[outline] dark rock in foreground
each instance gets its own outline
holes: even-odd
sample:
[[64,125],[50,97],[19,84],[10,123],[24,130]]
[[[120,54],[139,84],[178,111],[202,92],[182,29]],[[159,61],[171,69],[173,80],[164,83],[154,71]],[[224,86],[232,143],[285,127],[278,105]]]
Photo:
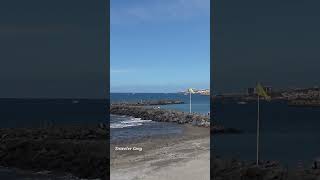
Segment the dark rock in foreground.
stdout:
[[259,167],[258,165],[257,167],[255,163],[250,163],[234,160],[232,160],[212,159],[213,163],[213,171],[210,177],[216,180],[285,180],[288,178],[288,174],[287,169],[283,168],[279,163],[274,161],[270,161],[260,162]]
[[279,163],[275,161],[260,161],[259,166],[257,166],[255,162],[239,161],[234,159],[230,160],[222,159],[216,157],[211,159],[213,167],[212,168],[211,179],[220,180],[320,180],[320,168],[310,167],[303,167],[289,169],[283,166]]
[[103,128],[64,127],[64,128],[31,129],[0,129],[0,165],[7,167],[14,167],[29,170],[47,170],[61,172],[67,172],[82,178],[98,178],[105,179],[108,173],[107,168],[108,157],[107,152],[108,147],[107,140],[107,129]]

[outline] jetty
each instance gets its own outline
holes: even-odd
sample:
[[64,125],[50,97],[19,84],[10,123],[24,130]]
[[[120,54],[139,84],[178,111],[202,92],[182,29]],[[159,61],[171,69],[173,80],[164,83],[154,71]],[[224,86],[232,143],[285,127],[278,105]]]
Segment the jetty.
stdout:
[[242,131],[234,128],[226,128],[221,125],[214,124],[210,127],[210,117],[211,116],[197,113],[190,113],[172,110],[152,108],[150,107],[133,106],[127,105],[110,105],[110,114],[130,116],[136,118],[140,118],[143,120],[151,120],[161,122],[169,122],[181,124],[191,124],[197,126],[210,128],[210,132],[216,134],[229,133],[242,133]]
[[126,105],[111,105],[110,108],[110,112],[111,114],[120,115],[131,116],[136,118],[140,118],[144,120],[151,120],[161,122],[173,122],[181,124],[185,124],[187,123],[192,124],[197,126],[210,127],[210,118],[208,115],[196,114],[197,113],[191,114],[189,113],[172,110],[159,109],[155,108],[147,107],[136,106]]

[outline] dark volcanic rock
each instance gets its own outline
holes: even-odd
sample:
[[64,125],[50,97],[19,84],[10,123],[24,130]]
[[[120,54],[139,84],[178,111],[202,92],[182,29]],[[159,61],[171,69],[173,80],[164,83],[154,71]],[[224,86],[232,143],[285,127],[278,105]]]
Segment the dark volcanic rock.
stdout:
[[108,172],[107,163],[108,161],[107,148],[108,150],[107,137],[108,132],[106,128],[72,127],[55,127],[57,128],[37,129],[0,129],[0,165],[8,167],[15,167],[23,169],[36,170],[51,170],[55,171],[68,172],[82,178],[99,178],[106,179]]
[[262,162],[257,166],[253,163],[244,162],[235,160],[230,160],[214,159],[212,165],[213,163],[213,171],[211,175],[213,179],[220,180],[276,180],[283,180],[288,179],[287,174],[287,169],[282,167],[279,163],[271,161]]
[[[197,126],[206,127],[210,127],[210,119],[209,115],[205,115],[193,113],[192,114],[184,112],[176,111],[172,110],[168,110],[153,108],[142,107],[138,106],[122,105],[111,105],[110,110],[110,114],[123,115],[130,116],[143,119],[144,120],[152,120],[162,122],[172,122],[182,124],[191,124]],[[213,125],[212,127],[211,125],[211,133],[243,133],[240,130],[232,128],[225,128],[222,126],[217,125]]]

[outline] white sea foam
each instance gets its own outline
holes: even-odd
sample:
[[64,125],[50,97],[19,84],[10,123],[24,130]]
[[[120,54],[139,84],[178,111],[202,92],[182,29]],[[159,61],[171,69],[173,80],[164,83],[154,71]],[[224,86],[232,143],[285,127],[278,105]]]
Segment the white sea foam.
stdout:
[[129,120],[122,121],[120,122],[126,124],[129,123],[141,123],[150,122],[153,120],[141,120],[141,118],[132,118]]
[[151,120],[141,120],[141,118],[130,118],[128,121],[128,119],[116,122],[110,124],[110,128],[120,128],[131,127],[140,126],[144,124],[153,121]]

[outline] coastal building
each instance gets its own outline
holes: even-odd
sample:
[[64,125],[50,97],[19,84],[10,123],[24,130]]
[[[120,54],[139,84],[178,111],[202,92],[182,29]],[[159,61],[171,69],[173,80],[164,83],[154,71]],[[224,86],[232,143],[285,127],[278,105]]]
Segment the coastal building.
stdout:
[[250,96],[255,94],[255,88],[247,88],[247,95],[251,95]]
[[[256,95],[257,95],[257,92],[256,87],[249,87],[251,88],[247,88],[247,95],[251,96]],[[265,86],[263,87],[265,91],[267,94],[271,94],[272,92],[272,87],[270,86]]]
[[[195,94],[206,95],[210,95],[210,89],[192,89],[194,93]],[[188,94],[189,94],[189,93],[188,89],[187,91],[183,91],[180,93]]]

